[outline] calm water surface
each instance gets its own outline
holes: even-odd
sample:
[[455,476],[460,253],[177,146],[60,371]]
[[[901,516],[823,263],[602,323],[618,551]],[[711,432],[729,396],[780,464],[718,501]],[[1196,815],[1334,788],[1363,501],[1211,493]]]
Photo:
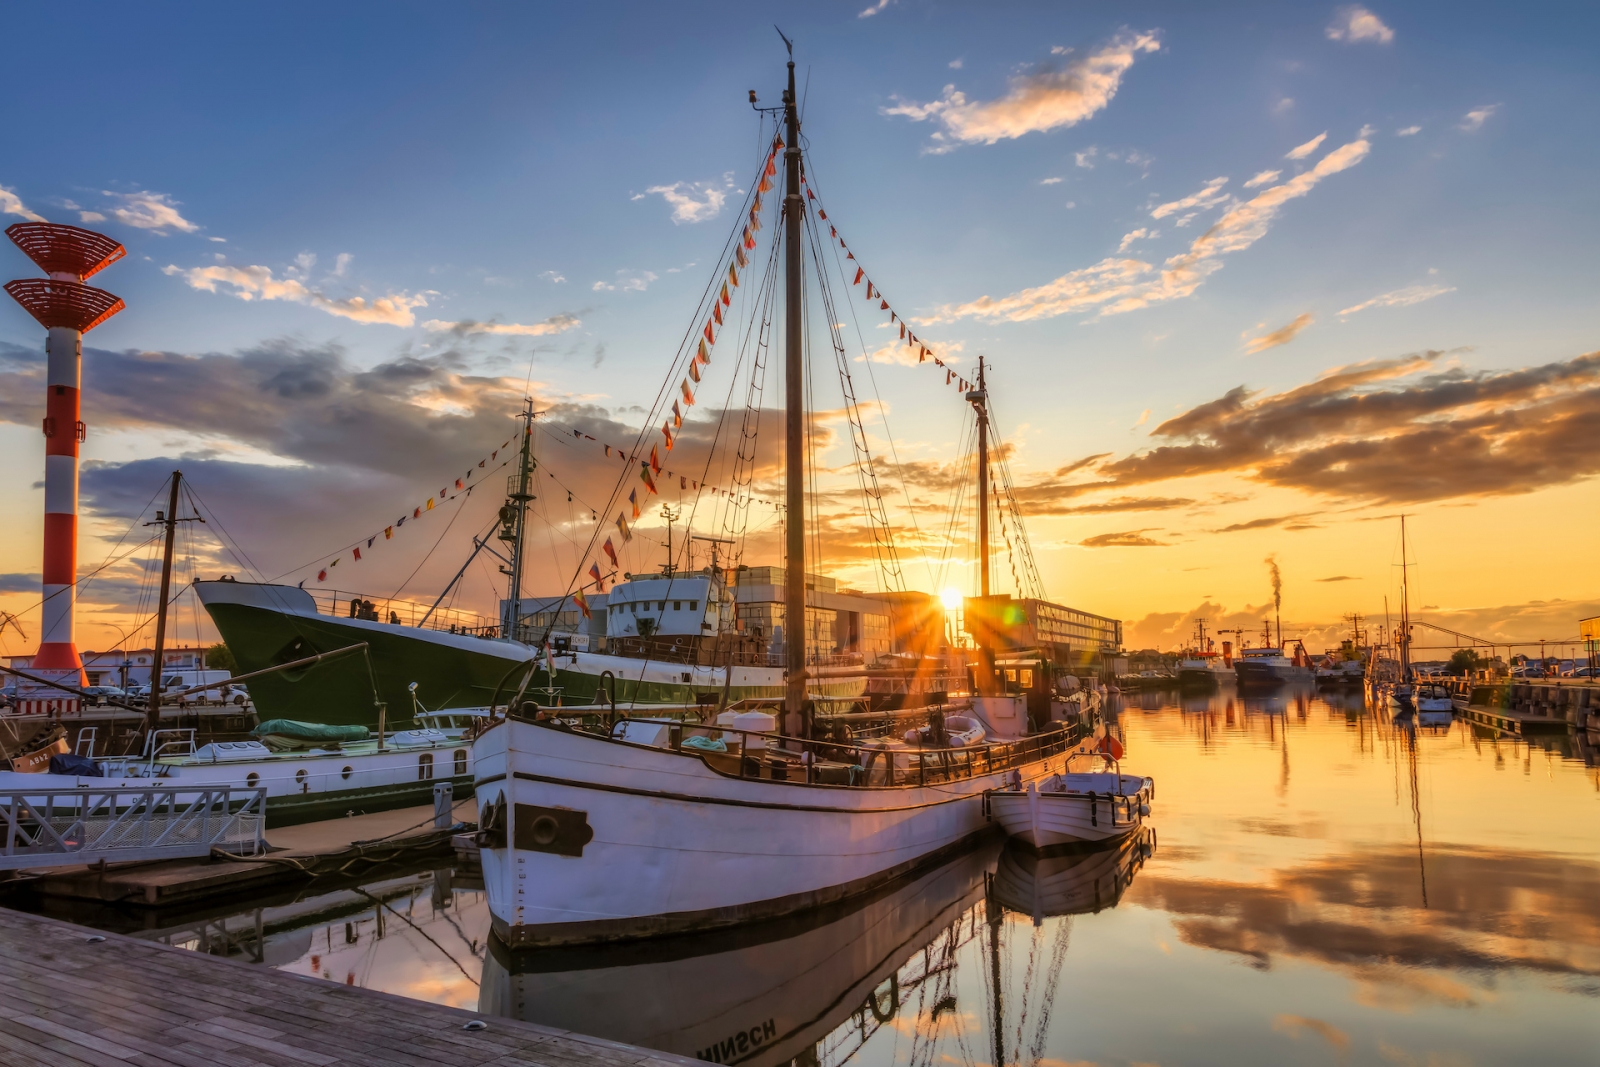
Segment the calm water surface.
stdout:
[[1591,738],[1564,733],[1528,740],[1495,737],[1460,722],[1446,729],[1411,731],[1346,699],[1290,691],[1258,699],[1225,692],[1209,699],[1150,695],[1130,701],[1117,719],[1128,750],[1123,765],[1158,782],[1150,834],[1113,851],[1043,859],[993,844],[866,902],[758,930],[602,951],[553,950],[512,957],[489,945],[487,900],[469,878],[447,871],[402,877],[315,899],[173,925],[149,935],[213,952],[243,953],[287,970],[732,1063],[1039,1065],[1370,1063],[1429,1064],[1600,1064],[1600,779]]

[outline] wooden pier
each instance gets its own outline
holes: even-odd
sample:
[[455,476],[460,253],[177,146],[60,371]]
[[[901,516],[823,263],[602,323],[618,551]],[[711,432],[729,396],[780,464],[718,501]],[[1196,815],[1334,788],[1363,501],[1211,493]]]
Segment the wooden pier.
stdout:
[[[191,1067],[323,1067],[345,1064],[414,1067],[525,1067],[691,1067],[700,1061],[555,1029],[417,1001],[112,934],[0,908],[0,1063],[84,1067],[109,1064]],[[463,1029],[481,1021],[482,1030]]]

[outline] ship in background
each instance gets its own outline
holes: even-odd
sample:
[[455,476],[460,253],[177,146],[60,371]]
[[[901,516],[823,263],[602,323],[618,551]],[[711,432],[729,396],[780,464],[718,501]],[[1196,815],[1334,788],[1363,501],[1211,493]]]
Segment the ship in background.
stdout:
[[1302,643],[1296,640],[1292,654],[1286,654],[1282,642],[1280,621],[1278,632],[1278,642],[1274,644],[1271,624],[1264,621],[1262,633],[1263,645],[1255,648],[1241,648],[1235,662],[1237,681],[1241,687],[1270,688],[1290,683],[1309,682],[1315,678],[1309,656]]
[[1224,641],[1220,654],[1215,647],[1215,641],[1206,632],[1205,619],[1196,619],[1195,643],[1193,648],[1184,653],[1178,665],[1178,681],[1182,688],[1194,690],[1211,690],[1225,684],[1231,684],[1237,679],[1234,668],[1231,642]]

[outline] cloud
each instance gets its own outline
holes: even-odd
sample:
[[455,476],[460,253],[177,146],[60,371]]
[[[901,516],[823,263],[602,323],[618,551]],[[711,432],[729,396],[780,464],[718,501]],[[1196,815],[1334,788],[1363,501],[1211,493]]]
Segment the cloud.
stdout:
[[1325,132],[1316,137],[1294,148],[1287,153],[1284,158],[1292,160],[1302,160],[1316,151],[1327,137],[1327,133]]
[[1295,514],[1260,518],[1232,524],[1209,532],[1216,533],[1228,533],[1280,527],[1287,528],[1293,528],[1292,524],[1306,517],[1306,513]]
[[1094,160],[1098,153],[1098,147],[1090,145],[1087,149],[1074,152],[1075,165],[1080,168],[1087,169],[1094,169]]
[[35,574],[13,572],[11,573],[0,573],[0,593],[18,593],[37,594],[41,591],[42,574]]
[[1395,130],[1395,136],[1400,137],[1405,137],[1412,136],[1420,132],[1422,128],[1419,124]]
[[[276,279],[271,268],[260,266],[239,267],[217,264],[185,269],[172,264],[161,269],[164,274],[181,277],[193,289],[214,293],[226,291],[241,300],[286,301],[307,305],[337,316],[366,324],[383,324],[407,327],[415,324],[413,309],[428,305],[425,294],[394,293],[372,300],[361,297],[332,298],[291,276]],[[290,268],[286,275],[296,274],[296,268]],[[217,286],[227,286],[228,290],[220,290]]]
[[564,283],[568,280],[565,275],[559,272],[551,270],[542,272],[537,276],[554,284]]
[[1146,451],[1091,463],[1097,481],[1079,483],[1076,490],[1123,489],[1200,475],[1232,474],[1268,485],[1361,502],[1389,504],[1520,494],[1600,475],[1600,352],[1517,370],[1479,371],[1440,367],[1441,352],[1430,352],[1336,367],[1310,383],[1267,395],[1240,386],[1162,423],[1150,435],[1163,443]]
[[1122,497],[1098,503],[1059,508],[1045,513],[1053,515],[1069,515],[1129,513],[1169,510],[1191,506],[1196,503],[1195,499],[1182,497]]
[[1395,33],[1372,12],[1358,5],[1350,5],[1337,10],[1334,20],[1325,30],[1327,37],[1332,40],[1353,43],[1360,41],[1373,41],[1380,44],[1391,44]]
[[84,210],[79,212],[80,222],[87,223],[100,222],[105,220],[106,216],[100,212]]
[[1342,316],[1350,315],[1374,307],[1399,307],[1410,306],[1455,291],[1455,287],[1439,285],[1416,285],[1392,291],[1372,298],[1342,310],[1338,314]]
[[429,320],[422,323],[424,329],[435,332],[451,331],[459,336],[480,335],[542,336],[561,333],[581,325],[581,321],[575,316],[568,313],[560,313],[538,323],[531,324],[484,322],[469,320],[455,321]]
[[1124,252],[1137,240],[1144,239],[1152,239],[1159,236],[1159,230],[1150,230],[1141,227],[1127,234],[1122,238],[1118,249],[1119,253]]
[[1197,192],[1181,199],[1159,205],[1150,212],[1151,217],[1157,219],[1164,218],[1177,212],[1192,209],[1207,209],[1226,200],[1228,195],[1221,192],[1222,187],[1229,181],[1225,176],[1211,179]]
[[1357,580],[1362,580],[1356,576],[1339,575],[1314,579],[1315,582],[1324,583],[1332,583]]
[[1290,97],[1283,97],[1273,106],[1272,111],[1275,114],[1283,114],[1292,109],[1295,105],[1295,100]]
[[721,183],[711,182],[676,182],[670,185],[652,186],[646,190],[646,194],[659,194],[672,209],[671,218],[675,224],[702,222],[717,217],[734,185],[730,175],[725,175]]
[[1351,1040],[1348,1034],[1332,1024],[1320,1019],[1288,1014],[1280,1014],[1274,1017],[1273,1029],[1298,1040],[1303,1031],[1310,1031],[1318,1036],[1337,1052],[1342,1054],[1349,1048]]
[[1171,543],[1158,541],[1145,535],[1146,530],[1125,531],[1095,535],[1078,542],[1079,546],[1091,548],[1114,547],[1168,547]]
[[950,69],[962,69],[964,62],[961,58],[954,59],[947,64]]
[[[865,19],[873,16],[881,12],[896,1],[894,0],[877,0],[877,2],[863,10],[858,14],[858,18]],[[959,66],[959,60],[958,62],[952,64],[952,66]]]
[[1026,289],[998,299],[987,296],[959,305],[945,305],[922,320],[925,325],[970,317],[994,321],[1026,321],[1094,310],[1101,316],[1124,313],[1193,294],[1209,275],[1222,268],[1222,257],[1247,249],[1267,233],[1273,220],[1288,201],[1307,195],[1321,180],[1361,163],[1371,149],[1367,140],[1355,140],[1325,155],[1314,167],[1231,208],[1184,252],[1168,258],[1159,272],[1150,263],[1128,258],[1107,258],[1092,266],[1069,272],[1042,286]]
[[1302,331],[1314,321],[1311,313],[1307,312],[1301,314],[1288,324],[1278,329],[1250,340],[1245,347],[1246,354],[1254,354],[1289,343]]
[[341,277],[345,276],[349,264],[354,258],[352,254],[348,253],[339,253],[336,257],[335,267],[332,273],[333,277]]
[[0,214],[16,215],[28,220],[36,222],[43,222],[47,220],[26,207],[18,195],[13,190],[0,185]]
[[196,232],[200,227],[182,216],[177,209],[178,203],[167,194],[149,192],[119,193],[102,190],[102,195],[109,197],[120,205],[110,209],[111,216],[126,225],[136,228],[148,230],[164,236],[168,229],[189,233]]
[[1281,174],[1281,170],[1265,170],[1258,173],[1253,177],[1244,183],[1244,188],[1253,188],[1271,183],[1277,180]]
[[919,121],[933,120],[944,128],[932,136],[938,152],[963,144],[994,144],[999,141],[1078,124],[1105,108],[1116,94],[1123,77],[1140,53],[1153,53],[1161,49],[1157,33],[1121,34],[1098,50],[1075,59],[1059,70],[1045,64],[1011,79],[1005,96],[990,102],[971,102],[951,84],[945,87],[942,99],[924,104],[902,101],[882,112]]
[[658,275],[650,271],[619,270],[615,273],[618,279],[614,282],[597,281],[590,287],[594,291],[633,291],[642,292],[647,290],[649,284],[658,279]]
[[1042,179],[1039,184],[1044,185],[1050,185],[1062,183],[1063,178],[1059,177],[1047,177],[1049,178]]
[[1487,119],[1493,116],[1499,109],[1501,105],[1497,104],[1483,106],[1469,111],[1463,118],[1458,127],[1461,131],[1470,132],[1475,132],[1483,126]]

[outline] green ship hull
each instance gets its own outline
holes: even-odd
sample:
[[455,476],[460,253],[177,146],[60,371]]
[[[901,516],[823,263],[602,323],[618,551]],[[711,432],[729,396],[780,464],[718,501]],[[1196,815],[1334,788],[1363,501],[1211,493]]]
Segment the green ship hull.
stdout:
[[[411,720],[417,711],[484,707],[496,700],[507,701],[531,662],[540,662],[531,684],[540,703],[550,702],[543,691],[554,690],[561,705],[692,705],[714,692],[719,700],[726,685],[729,700],[781,698],[785,692],[781,668],[733,666],[731,684],[723,668],[584,652],[556,654],[554,678],[549,678],[538,650],[516,642],[319,614],[310,595],[294,587],[228,581],[196,582],[197,591],[243,674],[364,643],[368,649],[293,670],[264,675],[246,682],[260,719],[285,718],[336,725],[378,726],[377,700],[386,707],[386,726],[392,729]],[[865,669],[847,667],[822,675],[812,687],[813,695],[844,703],[863,697],[866,679]]]

